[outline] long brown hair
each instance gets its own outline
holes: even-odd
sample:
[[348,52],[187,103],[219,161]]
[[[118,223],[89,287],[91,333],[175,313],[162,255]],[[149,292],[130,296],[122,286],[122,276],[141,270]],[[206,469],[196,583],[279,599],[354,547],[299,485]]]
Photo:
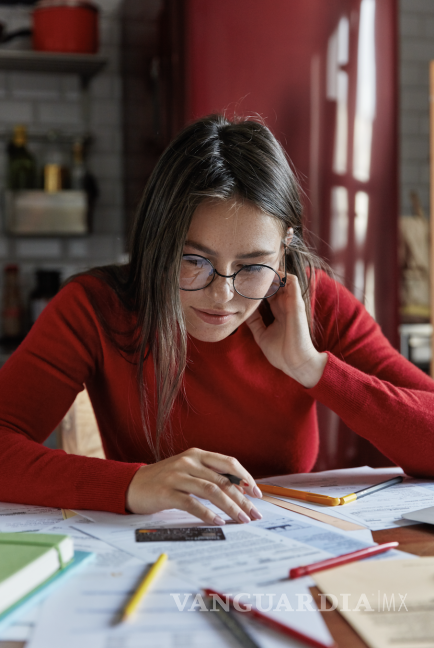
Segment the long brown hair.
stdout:
[[[268,128],[262,123],[249,119],[230,120],[221,115],[210,115],[190,124],[178,135],[161,156],[146,186],[136,217],[131,238],[129,266],[109,266],[92,271],[110,284],[126,308],[136,314],[137,324],[133,337],[138,367],[137,379],[141,396],[143,429],[156,460],[160,460],[161,440],[164,433],[170,438],[170,414],[175,400],[180,391],[187,358],[187,335],[179,294],[178,279],[184,244],[193,214],[200,202],[207,198],[227,200],[235,197],[249,202],[281,222],[283,233],[289,227],[294,228],[294,238],[287,256],[288,271],[298,276],[305,303],[308,320],[312,330],[310,288],[315,266],[319,266],[319,260],[306,244],[302,221],[302,205],[297,181],[280,145]],[[152,439],[148,417],[148,396],[143,377],[144,362],[153,360],[156,382],[157,402],[156,439]],[[116,337],[116,344],[127,349]]]

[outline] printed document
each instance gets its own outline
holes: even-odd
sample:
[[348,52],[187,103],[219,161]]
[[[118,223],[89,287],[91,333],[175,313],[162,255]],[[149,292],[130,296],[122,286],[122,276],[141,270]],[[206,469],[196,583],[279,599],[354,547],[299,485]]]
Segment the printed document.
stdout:
[[373,545],[371,533],[366,529],[361,537],[336,529],[325,524],[279,508],[260,500],[253,500],[263,516],[263,520],[252,522],[247,525],[227,524],[222,528],[227,540],[223,542],[217,541],[205,543],[190,542],[170,543],[137,543],[134,531],[139,528],[149,528],[185,526],[205,526],[201,521],[180,511],[164,511],[158,514],[145,516],[132,515],[126,516],[91,511],[85,512],[95,520],[93,524],[81,519],[79,525],[75,526],[74,518],[70,520],[71,525],[140,559],[151,562],[162,552],[167,552],[172,560],[176,562],[179,572],[190,576],[195,584],[218,587],[240,586],[250,582],[265,584],[287,576],[289,568],[313,562]]
[[59,521],[64,520],[60,509],[37,506],[8,503],[0,503],[0,532],[35,532],[52,525]]
[[287,577],[291,567],[328,558],[330,554],[307,544],[264,530],[252,523],[247,525],[233,524],[222,527],[226,539],[222,541],[202,542],[154,542],[150,543],[136,542],[134,528],[146,528],[143,524],[132,528],[99,525],[95,523],[85,528],[87,532],[100,539],[147,563],[153,563],[161,553],[166,552],[176,566],[177,572],[190,580],[193,584],[217,589],[228,588],[239,589],[247,583],[260,585]]
[[[114,571],[88,570],[76,576],[54,597],[50,597],[44,605],[40,620],[31,641],[26,648],[47,648],[51,646],[66,648],[144,648],[176,648],[183,645],[192,648],[238,648],[238,644],[213,614],[206,611],[201,593],[187,582],[173,574],[169,562],[142,602],[134,618],[124,624],[117,624],[121,610],[143,576],[143,563],[141,571],[129,567]],[[271,606],[270,614],[282,622],[290,623],[299,630],[328,645],[334,643],[304,584],[299,583],[296,590],[293,583],[285,589],[280,584],[267,592],[271,595],[263,596],[263,590],[245,590],[244,599],[256,604],[256,594],[260,596],[259,605],[264,612]],[[256,640],[263,648],[285,648],[292,646],[299,648],[300,644],[267,629],[251,623],[245,614],[239,613],[237,617]]]

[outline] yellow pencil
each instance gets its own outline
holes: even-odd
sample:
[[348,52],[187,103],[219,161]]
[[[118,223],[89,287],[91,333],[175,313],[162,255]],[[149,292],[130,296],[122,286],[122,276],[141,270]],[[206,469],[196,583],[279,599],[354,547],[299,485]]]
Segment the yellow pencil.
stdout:
[[167,554],[163,552],[152,566],[126,605],[121,617],[120,622],[123,622],[127,620],[133,615],[150,586],[159,574],[168,558]]
[[341,504],[341,499],[319,494],[296,490],[278,486],[274,486],[266,484],[257,483],[257,485],[263,493],[278,495],[285,497],[297,499],[330,506],[337,506]]

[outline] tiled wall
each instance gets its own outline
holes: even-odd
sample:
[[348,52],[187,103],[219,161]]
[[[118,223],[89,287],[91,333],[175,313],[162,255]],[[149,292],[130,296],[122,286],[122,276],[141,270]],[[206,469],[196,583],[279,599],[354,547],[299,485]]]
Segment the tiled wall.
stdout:
[[429,215],[429,61],[434,59],[434,0],[400,0],[400,138],[401,214],[411,214],[409,194],[410,190],[417,190],[425,212]]
[[143,189],[163,149],[161,138],[161,111],[160,107],[161,91],[157,91],[157,83],[152,74],[159,53],[159,39],[160,15],[164,0],[122,0],[122,47],[123,69],[124,123],[125,216],[126,231],[130,230]]
[[[94,216],[94,234],[78,238],[16,238],[4,236],[3,226],[0,235],[0,270],[8,262],[17,262],[20,266],[24,295],[33,287],[35,268],[51,268],[60,269],[64,277],[89,266],[117,261],[124,252],[123,227],[122,98],[120,67],[120,23],[119,16],[121,0],[100,0],[100,53],[108,58],[109,62],[105,70],[90,83],[90,128],[95,138],[88,161],[89,167],[96,177],[99,185],[100,193]],[[72,134],[83,132],[82,107],[79,80],[73,75],[61,75],[9,72],[0,72],[0,147],[0,188],[4,188],[5,164],[5,137],[16,123],[27,124],[30,134],[41,134],[52,128],[60,129],[63,133]],[[12,28],[23,23],[27,9],[22,8],[0,7],[0,20]],[[41,146],[36,142],[30,141],[29,145],[36,154],[41,153]],[[0,292],[3,272],[0,272]]]

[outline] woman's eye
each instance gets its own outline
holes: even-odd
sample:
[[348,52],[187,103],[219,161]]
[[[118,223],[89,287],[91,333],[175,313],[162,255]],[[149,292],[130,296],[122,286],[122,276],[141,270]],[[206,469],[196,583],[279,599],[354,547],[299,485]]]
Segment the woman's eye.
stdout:
[[201,260],[193,256],[189,257],[191,256],[184,255],[186,256],[183,256],[182,261],[185,264],[194,265],[198,265],[201,261]]
[[260,265],[252,265],[250,266],[245,266],[244,268],[245,272],[252,274],[255,273],[261,273],[259,272],[263,271],[264,267]]
[[182,260],[182,264],[184,268],[187,266],[191,268],[201,269],[206,268],[210,265],[206,260],[199,258],[198,258],[193,255],[191,256],[185,255]]

